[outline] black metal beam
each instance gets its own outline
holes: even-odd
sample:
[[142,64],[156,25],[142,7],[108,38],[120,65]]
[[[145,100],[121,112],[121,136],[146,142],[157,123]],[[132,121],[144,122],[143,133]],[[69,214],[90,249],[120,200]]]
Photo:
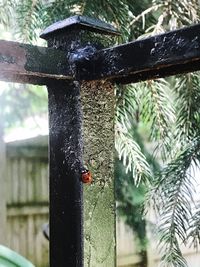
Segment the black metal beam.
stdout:
[[[0,80],[38,84],[48,84],[52,79],[57,80],[70,80],[74,79],[83,80],[94,80],[107,79],[119,83],[128,83],[168,76],[182,73],[195,71],[200,69],[200,25],[198,24],[193,26],[174,31],[121,45],[97,51],[86,49],[73,50],[73,56],[71,57],[59,49],[46,48],[11,42],[4,41],[0,41]],[[73,23],[66,25],[69,22],[65,21],[64,28],[70,27],[74,30],[78,24],[73,16]],[[41,36],[51,36],[55,29],[51,27],[48,31],[44,32]],[[59,33],[62,34],[63,30],[59,24]],[[94,24],[90,27],[94,28]],[[89,25],[83,27],[89,27]]]
[[50,178],[50,267],[62,267],[66,266],[83,267],[83,202],[81,177],[82,163],[82,136],[81,129],[82,119],[80,101],[80,87],[78,83],[54,82],[48,86],[49,100],[49,156],[50,170],[49,174]]
[[106,49],[97,52],[91,56],[89,60],[83,57],[77,57],[76,65],[79,72],[79,78],[82,80],[87,80],[108,79],[120,83],[129,83],[177,74],[199,70],[200,68],[200,24],[155,36]]
[[36,46],[14,42],[0,40],[0,80],[14,82],[26,83],[35,84],[46,84],[53,79],[56,80],[69,80],[73,78],[70,70],[68,62],[66,58],[66,54],[62,51],[50,48]]

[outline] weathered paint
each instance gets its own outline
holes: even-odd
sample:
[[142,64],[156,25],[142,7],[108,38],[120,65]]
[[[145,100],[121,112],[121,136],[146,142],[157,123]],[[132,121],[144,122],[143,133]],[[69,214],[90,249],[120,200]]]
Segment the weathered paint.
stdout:
[[117,46],[101,50],[93,54],[89,61],[86,58],[80,62],[77,60],[78,69],[80,74],[79,78],[82,80],[89,80],[106,79],[119,83],[126,83],[135,82],[177,74],[187,72],[195,71],[200,69],[200,38],[199,34],[200,30],[200,24],[198,24],[193,26],[162,34],[140,40]]
[[82,114],[80,104],[80,85],[76,82],[67,83],[65,82],[55,82],[48,86],[49,100],[49,153],[50,175],[50,267],[57,267],[70,266],[79,267],[83,267],[83,229],[82,214],[83,208],[82,191],[81,172],[83,168],[82,155],[82,134],[81,130]]
[[71,74],[68,69],[68,64],[65,53],[61,51],[50,48],[41,47],[18,43],[16,42],[4,41],[0,40],[0,80],[16,82],[24,83],[39,84],[46,84],[53,79],[64,80],[62,79],[68,80],[73,78]]
[[[40,84],[48,84],[52,79],[59,80],[68,80],[72,79],[84,81],[107,79],[113,82],[120,83],[126,83],[135,82],[198,70],[200,69],[200,38],[198,34],[200,30],[200,24],[148,38],[109,48],[98,51],[91,50],[77,50],[78,47],[95,47],[99,49],[100,37],[95,38],[95,34],[87,31],[90,27],[90,31],[100,31],[117,34],[117,31],[106,29],[103,31],[99,25],[95,28],[94,24],[85,20],[81,21],[75,19],[70,25],[65,20],[61,26],[56,24],[54,27],[41,35],[44,38],[55,35],[61,42],[54,42],[54,49],[45,48],[11,42],[0,41],[0,79],[9,81]],[[67,31],[67,35],[72,39],[73,34],[76,33],[70,45],[67,39],[63,37],[63,31]],[[62,52],[64,46],[66,53]],[[80,25],[80,30],[78,31]]]
[[114,185],[114,164],[113,166],[114,155],[114,86],[108,82],[102,81],[97,82],[83,83],[81,87],[81,96],[83,108],[84,158],[85,166],[92,172],[93,182],[90,186],[86,185],[84,187],[84,242],[85,246],[84,257],[84,267],[115,267],[116,265],[115,259],[116,255],[115,246],[115,208]]
[[[80,168],[84,168],[84,164],[80,164],[82,157],[81,149],[75,147],[81,140],[81,135],[77,135],[77,131],[81,129],[81,114],[73,111],[79,109],[79,104],[74,102],[73,109],[71,109],[70,99],[74,99],[74,93],[80,85],[79,78],[80,73],[76,63],[78,58],[79,63],[83,59],[89,60],[91,55],[98,49],[103,47],[100,36],[93,33],[84,31],[81,24],[79,28],[77,24],[75,29],[70,27],[70,31],[64,27],[66,32],[60,30],[56,31],[53,27],[53,33],[47,34],[48,38],[48,46],[65,51],[67,59],[70,63],[70,70],[76,81],[65,87],[68,93],[64,89],[60,91],[60,83],[55,82],[53,92],[51,83],[48,87],[50,103],[49,107],[50,115],[50,209],[52,212],[50,214],[50,266],[55,267],[72,266],[82,267],[83,252],[82,219],[82,210],[76,210],[76,215],[77,221],[73,215],[73,206],[68,212],[66,207],[70,207],[71,203],[78,202],[82,204],[82,197],[80,189],[81,178],[79,182],[70,182],[67,180],[77,181],[78,173],[80,178],[82,173]],[[85,247],[84,253],[85,263],[88,267],[115,266],[115,214],[113,176],[114,172],[112,164],[113,160],[114,134],[113,124],[114,116],[114,90],[112,85],[100,82],[96,82],[89,84],[85,83],[80,90],[83,91],[82,99],[84,106],[83,111],[83,115],[88,121],[84,125],[86,142],[85,146],[85,150],[89,155],[93,155],[93,160],[89,162],[85,161],[86,167],[93,174],[94,169],[95,180],[91,185],[87,185],[89,191],[85,196],[86,206],[84,228],[86,228],[84,243]],[[60,128],[56,131],[55,119],[58,125],[63,125],[62,134],[57,134]],[[100,131],[99,123],[105,124],[105,131]],[[68,119],[73,116],[74,121],[79,121],[79,125],[73,123]],[[70,246],[70,242],[76,248],[73,252]],[[69,167],[77,161],[78,165],[72,168]],[[106,139],[104,143],[107,146],[101,145],[102,138]],[[70,226],[70,218],[74,218],[73,222],[73,226]],[[67,145],[68,149],[64,155],[62,152]],[[71,234],[62,228],[69,227]],[[53,109],[52,104],[56,102],[57,107]],[[64,160],[65,166],[60,165]],[[79,240],[76,236],[79,231]],[[61,214],[63,209],[67,212]],[[107,29],[102,29],[103,34]],[[58,241],[61,244],[58,249]],[[94,31],[92,27],[89,31]],[[68,128],[63,126],[68,124]],[[71,136],[77,137],[69,139]],[[90,146],[87,141],[90,140]]]

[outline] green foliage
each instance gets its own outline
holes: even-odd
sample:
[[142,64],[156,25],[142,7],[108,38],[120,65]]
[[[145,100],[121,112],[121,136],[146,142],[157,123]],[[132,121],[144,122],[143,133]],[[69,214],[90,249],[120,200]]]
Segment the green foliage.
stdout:
[[[127,129],[122,129],[118,128],[116,132],[116,149],[118,153],[120,159],[124,160],[123,161],[124,166],[126,166],[126,172],[131,171],[132,171],[132,175],[135,181],[135,184],[139,184],[142,180],[146,180],[151,175],[151,171],[150,170],[149,165],[139,146],[133,139],[130,134],[125,130]],[[119,127],[118,124],[117,127]]]
[[43,15],[44,13],[42,1],[22,0],[21,1],[17,1],[15,5],[17,16],[17,22],[16,33],[20,36],[22,37],[23,41],[29,42],[31,39],[35,39],[38,38],[38,34],[37,29],[40,29],[40,26],[43,22]]
[[177,127],[176,132],[177,139],[178,139],[182,142],[189,140],[189,141],[198,136],[200,130],[199,126],[200,122],[200,93],[199,87],[200,81],[200,77],[198,72],[194,73],[190,73],[176,78],[175,90],[176,94],[177,117],[177,121],[176,126]]
[[200,240],[200,208],[199,203],[195,211],[190,220],[189,225],[189,229],[187,238],[192,240],[191,242],[197,250],[199,248]]
[[30,117],[34,118],[35,115],[43,114],[47,112],[47,95],[46,88],[40,86],[20,85],[13,84],[9,84],[4,90],[0,96],[1,103],[0,108],[0,113],[2,117],[3,115],[5,126],[4,124],[5,130],[18,126],[22,125],[25,119]]
[[[109,23],[111,23],[121,31],[122,35],[119,39],[119,42],[132,39],[134,35],[136,37],[145,32],[141,28],[139,24],[136,29],[130,26],[131,21],[134,16],[133,14],[140,13],[150,5],[148,0],[143,1],[142,6],[140,2],[134,2],[130,0],[126,1],[116,0],[111,1],[105,0],[99,1],[77,0],[79,1],[71,0],[53,0],[55,1],[47,0],[13,0],[11,4],[6,5],[10,8],[12,6],[12,12],[15,12],[17,18],[13,26],[21,38],[23,40],[33,42],[38,38],[38,33],[43,29],[56,21],[64,19],[72,15],[79,14],[101,19]],[[150,16],[150,21],[152,21],[154,17]],[[150,25],[148,21],[146,25]]]
[[119,159],[123,160],[123,163],[126,168],[126,174],[131,170],[135,181],[135,184],[139,184],[141,180],[146,180],[151,174],[150,168],[148,163],[145,157],[141,151],[141,148],[133,138],[130,132],[132,123],[133,123],[132,119],[133,119],[136,112],[137,111],[138,101],[136,97],[136,92],[132,86],[126,88],[127,90],[122,86],[119,86],[116,91],[118,101],[116,111],[116,142],[115,146],[118,153]]
[[150,131],[150,135],[149,137],[151,141],[157,141],[158,145],[157,144],[157,149],[161,154],[163,160],[169,159],[173,137],[173,127],[175,120],[175,111],[173,107],[173,101],[169,98],[170,91],[169,93],[170,84],[166,80],[162,79],[157,79],[159,80],[145,82],[141,84],[140,107],[140,120],[148,127]]
[[[154,201],[154,206],[159,215],[158,227],[160,236],[160,241],[165,249],[162,259],[173,266],[187,266],[183,258],[179,247],[180,243],[187,244],[188,234],[188,229],[193,228],[189,235],[192,236],[192,230],[195,235],[194,237],[196,241],[197,232],[198,228],[195,227],[194,218],[198,220],[199,222],[198,213],[194,217],[192,212],[193,198],[195,191],[194,186],[195,182],[193,177],[191,168],[194,168],[195,164],[198,168],[200,161],[200,142],[198,138],[188,144],[186,148],[157,175],[154,181],[154,186],[151,193],[151,197]],[[176,261],[177,265],[173,265]],[[190,226],[191,222],[193,226]]]
[[145,250],[147,242],[146,235],[146,222],[144,216],[143,216],[145,187],[141,184],[137,188],[132,178],[132,174],[129,172],[127,175],[125,168],[120,160],[116,159],[115,162],[115,166],[116,188],[116,194],[118,203],[117,204],[118,209],[118,214],[123,217],[127,225],[129,225],[136,235],[139,245],[139,249]]
[[0,24],[2,24],[7,27],[10,25],[11,21],[11,16],[14,6],[12,0],[0,0]]

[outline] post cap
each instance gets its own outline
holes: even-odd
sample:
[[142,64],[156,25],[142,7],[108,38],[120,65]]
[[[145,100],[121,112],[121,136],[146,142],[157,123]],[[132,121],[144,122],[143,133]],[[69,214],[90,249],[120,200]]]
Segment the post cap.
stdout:
[[93,19],[88,17],[79,15],[75,15],[64,20],[56,22],[45,29],[40,35],[41,38],[46,39],[47,39],[57,32],[74,28],[79,29],[84,29],[89,31],[96,32],[101,34],[114,35],[120,35],[120,32],[117,30],[111,25],[102,21],[97,19]]

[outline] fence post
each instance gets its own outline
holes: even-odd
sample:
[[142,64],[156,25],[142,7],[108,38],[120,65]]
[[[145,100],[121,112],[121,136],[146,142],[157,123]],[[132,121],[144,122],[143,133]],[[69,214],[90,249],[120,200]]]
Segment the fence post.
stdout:
[[87,167],[92,171],[94,178],[94,183],[90,186],[84,186],[84,222],[85,244],[84,257],[85,255],[84,267],[103,267],[107,266],[112,267],[116,266],[116,243],[115,236],[116,234],[114,184],[114,99],[114,90],[113,85],[105,81],[96,81],[98,82],[83,83],[81,92],[83,107],[83,121],[84,143],[84,159]]
[[[114,86],[106,81],[84,82],[79,81],[78,65],[83,63],[82,59],[89,61],[91,55],[98,49],[103,47],[101,34],[117,34],[116,30],[111,26],[103,22],[80,16],[75,16],[58,23],[49,26],[40,36],[48,41],[48,46],[64,50],[68,59],[74,80],[70,82],[55,82],[48,85],[49,98],[50,144],[50,267],[57,267],[74,266],[81,267],[103,267],[107,266],[112,267],[116,266],[115,257],[115,210],[113,156],[114,150]],[[83,240],[82,195],[81,172],[84,168],[84,164],[92,173],[94,180],[92,184],[84,186],[85,207],[84,212],[84,264],[83,260]],[[82,121],[83,126],[84,154],[83,152],[82,129]],[[80,105],[80,95],[83,108]]]

